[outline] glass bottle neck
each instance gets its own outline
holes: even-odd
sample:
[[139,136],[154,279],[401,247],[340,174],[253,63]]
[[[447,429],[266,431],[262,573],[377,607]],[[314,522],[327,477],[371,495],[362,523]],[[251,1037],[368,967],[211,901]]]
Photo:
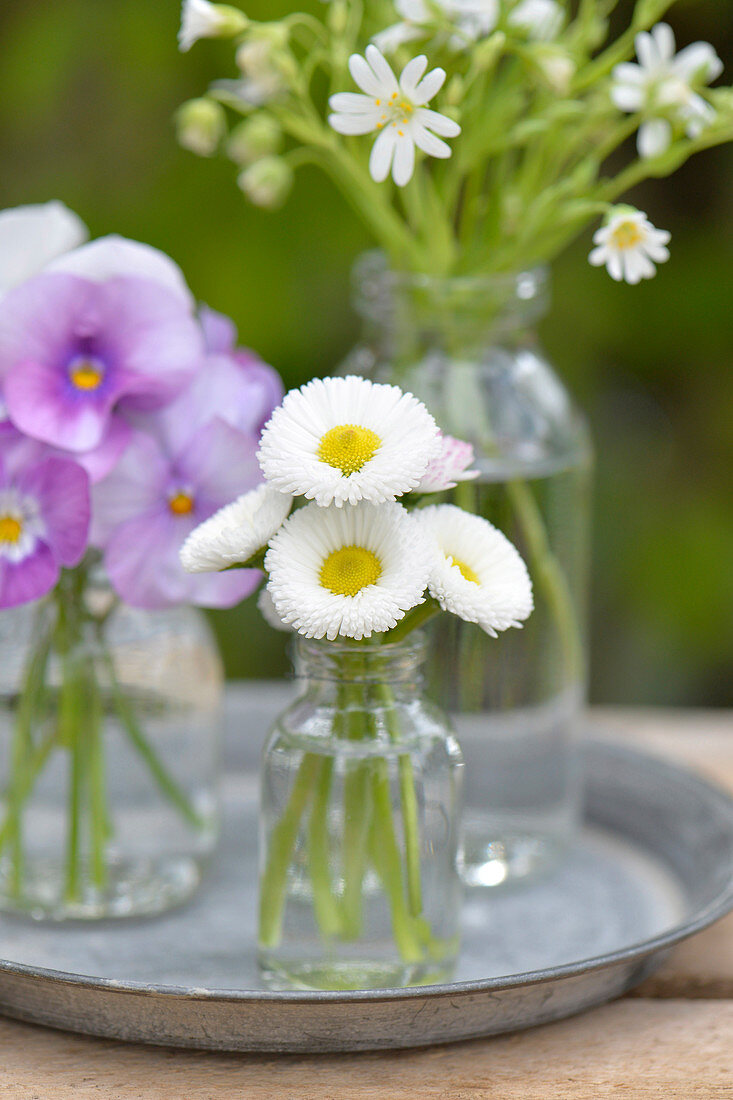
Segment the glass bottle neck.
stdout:
[[299,636],[294,639],[294,665],[296,678],[306,681],[309,689],[324,697],[342,697],[346,688],[352,702],[377,700],[387,692],[389,699],[393,701],[404,696],[413,696],[422,684],[421,667],[426,655],[426,639],[419,631],[399,643],[373,644],[368,640],[360,642],[313,640]]
[[443,278],[391,271],[382,253],[368,253],[359,260],[354,270],[354,307],[363,318],[369,341],[393,360],[412,359],[430,349],[458,360],[479,348],[498,343],[510,345],[522,343],[538,320],[546,313],[549,303],[549,272],[543,267],[516,274]]

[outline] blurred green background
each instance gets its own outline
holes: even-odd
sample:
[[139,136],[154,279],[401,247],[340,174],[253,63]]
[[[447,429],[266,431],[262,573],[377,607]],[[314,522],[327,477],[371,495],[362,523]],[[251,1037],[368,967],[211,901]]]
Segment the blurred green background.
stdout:
[[[733,706],[733,148],[702,154],[672,179],[644,185],[632,198],[658,226],[672,230],[673,256],[654,281],[635,288],[618,285],[586,263],[590,233],[568,251],[554,269],[554,306],[541,331],[545,347],[591,421],[598,452],[594,547],[592,698],[599,701]],[[229,46],[206,42],[184,56],[176,52],[179,0],[3,0],[0,10],[0,208],[60,197],[85,220],[94,236],[115,232],[156,245],[179,261],[196,296],[237,319],[242,342],[256,348],[293,385],[333,369],[356,338],[358,324],[349,306],[348,273],[352,258],[370,242],[339,197],[321,176],[305,170],[287,207],[273,215],[250,208],[235,186],[233,167],[223,160],[203,161],[177,147],[170,118],[180,102],[202,92],[212,78],[234,74]],[[251,604],[213,616],[232,676],[269,676],[286,670],[283,638],[265,627]],[[713,42],[733,81],[733,4],[728,0],[681,0],[669,15],[681,46],[700,38]],[[254,18],[274,18],[294,4],[253,0],[246,7]]]

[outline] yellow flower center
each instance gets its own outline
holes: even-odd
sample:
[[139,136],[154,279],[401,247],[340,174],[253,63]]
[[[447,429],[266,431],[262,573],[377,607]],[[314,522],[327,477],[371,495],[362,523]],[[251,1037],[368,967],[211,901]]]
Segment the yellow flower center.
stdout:
[[79,389],[87,391],[94,390],[100,385],[104,376],[104,372],[94,361],[85,359],[79,359],[69,368],[69,375],[73,384]]
[[321,585],[337,595],[354,596],[364,588],[377,582],[382,573],[382,566],[378,557],[372,552],[362,547],[353,545],[343,547],[331,553],[324,561],[320,573],[319,580]]
[[628,221],[620,224],[612,233],[612,238],[615,245],[619,250],[625,250],[633,248],[640,244],[643,240],[644,236],[637,223],[632,221]]
[[194,501],[191,495],[183,491],[179,491],[169,498],[168,506],[171,512],[175,515],[185,515],[190,514],[194,506]]
[[468,564],[455,556],[449,555],[448,560],[452,566],[457,567],[464,579],[475,584],[480,584],[480,580],[478,576]]
[[382,442],[379,436],[369,429],[351,424],[335,426],[324,434],[320,441],[317,454],[319,459],[331,466],[340,469],[345,476],[360,471],[366,463],[372,459],[377,452]]
[[17,543],[22,533],[22,523],[17,519],[11,516],[2,516],[0,519],[0,542],[9,543]]

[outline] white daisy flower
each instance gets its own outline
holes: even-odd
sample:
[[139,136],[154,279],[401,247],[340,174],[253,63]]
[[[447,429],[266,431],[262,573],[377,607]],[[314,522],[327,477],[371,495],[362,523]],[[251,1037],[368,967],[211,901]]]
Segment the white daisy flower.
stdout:
[[365,58],[357,54],[351,56],[349,66],[352,77],[365,94],[341,93],[332,96],[329,102],[334,113],[329,116],[329,123],[338,133],[360,135],[380,131],[371,151],[369,168],[372,179],[383,182],[391,172],[397,186],[405,186],[413,175],[415,160],[415,145],[431,157],[449,158],[452,150],[441,138],[458,136],[461,128],[451,119],[424,106],[437,94],[444,82],[447,73],[438,67],[425,75],[428,62],[426,57],[421,55],[408,62],[398,80],[381,52],[373,43],[367,47]]
[[612,100],[620,110],[632,113],[644,111],[648,116],[638,130],[637,145],[640,155],[646,158],[659,155],[667,150],[672,140],[672,120],[682,124],[688,137],[695,138],[715,117],[715,111],[696,89],[712,82],[722,73],[723,65],[712,46],[704,42],[692,43],[677,54],[674,33],[666,23],[659,23],[649,33],[643,32],[636,36],[636,50],[639,63],[621,63],[613,70]]
[[245,494],[219,510],[192,531],[181,548],[180,557],[184,569],[190,573],[218,571],[246,562],[266,545],[288,516],[292,504],[292,500],[268,486],[264,485]]
[[433,557],[430,541],[403,507],[395,502],[378,506],[363,502],[355,506],[323,509],[313,503],[295,512],[273,538],[264,563],[269,576],[268,590],[279,618],[307,637],[334,639],[338,636],[360,639],[392,629],[408,610],[422,602]]
[[429,591],[443,609],[469,622],[474,622],[492,636],[510,627],[519,627],[532,611],[533,603],[531,582],[524,562],[511,542],[486,520],[452,505],[436,505],[414,512],[414,519],[433,540],[434,562],[429,581]]
[[265,621],[270,627],[280,632],[293,634],[294,630],[292,626],[283,622],[277,612],[271,596],[266,586],[260,589],[257,599],[257,606]]
[[623,280],[634,285],[657,274],[655,265],[669,260],[669,252],[666,246],[670,239],[669,231],[656,229],[643,212],[625,206],[615,208],[608,220],[594,235],[593,240],[597,247],[589,254],[589,262],[595,266],[605,265],[612,278],[617,281]]
[[556,37],[562,28],[565,18],[565,12],[562,6],[554,0],[522,0],[512,9],[508,17],[509,24],[524,31],[533,39],[540,41],[548,41]]
[[395,386],[372,383],[355,375],[344,378],[316,379],[288,393],[263,430],[258,457],[265,478],[280,492],[312,499],[320,506],[354,504],[363,499],[376,503],[389,501],[416,488],[431,462],[441,451],[438,426],[423,404]]
[[178,35],[179,50],[186,53],[198,40],[205,38],[231,37],[243,31],[248,24],[247,18],[241,10],[232,6],[211,3],[207,0],[183,0],[180,27]]
[[416,491],[420,493],[439,492],[456,487],[457,482],[474,479],[479,476],[479,471],[469,469],[474,460],[474,450],[471,444],[450,436],[440,435],[441,452],[430,464],[419,484]]

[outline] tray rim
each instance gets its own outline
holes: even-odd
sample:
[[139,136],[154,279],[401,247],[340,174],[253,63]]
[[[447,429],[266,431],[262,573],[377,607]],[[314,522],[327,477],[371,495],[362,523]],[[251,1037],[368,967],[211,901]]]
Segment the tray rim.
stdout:
[[[163,997],[169,1001],[219,1002],[229,1004],[280,1003],[313,1005],[317,1004],[386,1003],[471,994],[494,993],[503,990],[532,987],[599,971],[664,951],[701,931],[733,910],[733,864],[727,884],[715,899],[689,919],[662,933],[606,954],[586,957],[554,967],[480,979],[373,990],[276,991],[272,990],[190,987],[99,977],[21,963],[0,958],[0,984],[6,974],[61,986],[147,997]],[[733,795],[687,766],[652,753],[593,736],[585,739],[581,749],[584,754],[596,752],[643,762],[645,767],[683,778],[689,785],[697,788],[707,801],[717,805],[718,812],[729,819],[733,834]],[[125,923],[125,918],[101,922],[111,927]]]

